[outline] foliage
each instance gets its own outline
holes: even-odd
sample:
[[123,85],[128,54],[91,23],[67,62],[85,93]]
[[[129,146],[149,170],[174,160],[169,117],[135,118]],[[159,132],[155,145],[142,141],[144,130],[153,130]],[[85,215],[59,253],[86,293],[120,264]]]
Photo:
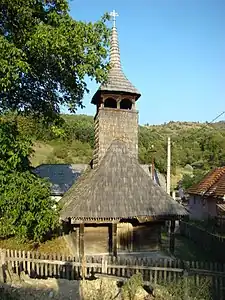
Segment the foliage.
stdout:
[[[225,165],[225,123],[216,123],[212,126],[198,123],[199,124],[192,123],[178,122],[175,127],[175,123],[153,126],[139,126],[139,162],[145,164],[151,164],[154,157],[156,167],[162,174],[166,174],[167,136],[171,135],[172,165],[172,171],[175,175],[181,169],[183,169],[184,176],[183,180],[185,188],[201,179],[204,174],[212,168]],[[18,117],[18,123],[20,131],[24,134],[30,136],[33,140],[46,141],[54,147],[55,152],[48,155],[50,160],[55,162],[59,161],[58,153],[60,157],[60,162],[88,162],[91,158],[94,145],[94,122],[92,116],[80,115],[62,115],[61,123],[46,126],[41,120],[38,121],[28,117]],[[64,148],[67,155],[60,155],[58,148]]]
[[180,282],[165,283],[161,285],[155,287],[155,295],[156,295],[154,299],[159,300],[184,300],[188,299],[193,300],[212,300],[210,289],[211,289],[210,282],[207,278],[201,278],[199,285],[196,285],[195,281],[193,277],[187,277],[189,278],[184,278],[179,281]]
[[1,0],[0,5],[0,111],[15,110],[19,112],[28,112],[38,116],[42,115],[46,120],[52,120],[58,115],[61,105],[67,106],[71,112],[75,112],[78,107],[82,107],[82,100],[84,93],[89,91],[85,82],[87,76],[99,83],[106,79],[108,67],[107,59],[109,40],[109,30],[105,25],[108,15],[103,16],[100,20],[94,23],[89,23],[73,20],[69,13],[69,7],[68,0],[25,0],[21,1],[7,0]]
[[122,288],[122,298],[125,299],[134,300],[137,292],[140,287],[142,287],[143,283],[143,279],[141,274],[140,273],[136,273],[138,274],[135,274],[130,278],[126,281]]
[[58,208],[53,209],[55,202],[51,200],[49,184],[45,180],[41,179],[32,173],[29,164],[29,156],[32,150],[32,144],[28,137],[26,137],[19,133],[16,121],[7,121],[0,118],[0,142],[1,146],[0,151],[0,237],[16,236],[23,240],[32,239],[39,242],[50,230],[54,230],[58,224]]
[[199,171],[198,169],[193,171],[193,174],[189,175],[191,174],[184,174],[182,180],[182,185],[184,189],[187,189],[193,185],[196,184],[201,181],[206,174],[206,171],[200,170]]
[[14,289],[13,290],[8,287],[4,285],[3,284],[0,288],[0,299],[3,300],[20,300],[21,298],[19,294],[18,290]]
[[118,288],[115,280],[109,280],[104,278],[102,279],[90,281],[82,280],[80,284],[81,284],[82,298],[82,299],[87,300],[114,300],[119,299],[118,294]]

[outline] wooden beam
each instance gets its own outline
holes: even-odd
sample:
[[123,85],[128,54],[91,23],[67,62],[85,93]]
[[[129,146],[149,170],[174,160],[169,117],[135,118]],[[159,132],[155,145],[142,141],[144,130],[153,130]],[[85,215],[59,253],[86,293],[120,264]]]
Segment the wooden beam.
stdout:
[[83,258],[84,256],[84,223],[81,223],[79,227],[79,254],[80,258]]
[[112,224],[107,225],[109,226],[108,229],[108,233],[109,243],[108,248],[109,246],[109,253],[112,254],[113,254],[113,230],[112,226],[113,228]]
[[173,255],[174,254],[175,244],[175,237],[174,233],[175,227],[175,220],[171,220],[170,223],[170,247],[169,245],[170,249],[170,251]]
[[112,225],[113,241],[113,256],[117,257],[117,224],[113,223]]

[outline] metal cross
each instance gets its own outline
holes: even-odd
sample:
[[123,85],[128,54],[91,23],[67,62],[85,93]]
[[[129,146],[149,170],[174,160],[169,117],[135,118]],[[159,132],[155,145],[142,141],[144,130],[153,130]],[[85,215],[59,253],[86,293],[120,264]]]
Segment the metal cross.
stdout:
[[114,9],[111,13],[110,11],[110,16],[112,17],[113,21],[113,27],[116,27],[116,17],[120,16],[119,15]]

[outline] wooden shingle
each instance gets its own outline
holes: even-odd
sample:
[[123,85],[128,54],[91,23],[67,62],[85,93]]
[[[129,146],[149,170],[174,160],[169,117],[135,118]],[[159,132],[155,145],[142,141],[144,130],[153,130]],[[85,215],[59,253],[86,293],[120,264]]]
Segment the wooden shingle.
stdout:
[[65,219],[69,218],[83,220],[95,220],[104,219],[117,220],[130,218],[179,216],[186,215],[187,211],[171,197],[160,187],[154,183],[139,164],[136,158],[130,157],[125,143],[119,140],[114,140],[100,164],[96,169],[85,172],[64,196],[61,200],[63,207],[60,218]]

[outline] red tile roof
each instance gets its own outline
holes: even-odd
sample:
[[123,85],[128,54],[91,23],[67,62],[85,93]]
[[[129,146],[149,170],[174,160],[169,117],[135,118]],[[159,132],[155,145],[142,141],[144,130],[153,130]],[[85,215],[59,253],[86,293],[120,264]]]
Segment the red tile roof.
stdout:
[[225,166],[223,167],[217,168],[208,173],[199,183],[194,185],[188,189],[188,193],[191,194],[195,194],[204,196],[208,197],[209,196],[217,198],[220,198],[225,196]]

